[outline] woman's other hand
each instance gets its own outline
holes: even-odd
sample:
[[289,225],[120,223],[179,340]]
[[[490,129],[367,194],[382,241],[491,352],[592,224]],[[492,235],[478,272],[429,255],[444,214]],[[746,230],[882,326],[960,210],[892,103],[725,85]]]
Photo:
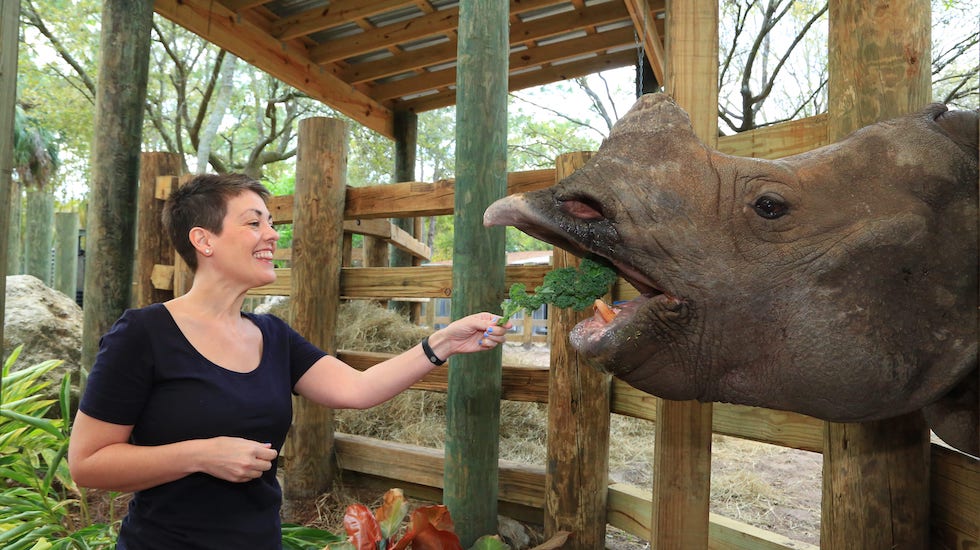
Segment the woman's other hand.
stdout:
[[207,440],[209,448],[205,454],[205,462],[200,466],[203,472],[229,482],[246,482],[258,478],[272,467],[272,462],[278,455],[277,451],[268,443],[261,443],[237,437],[217,437]]

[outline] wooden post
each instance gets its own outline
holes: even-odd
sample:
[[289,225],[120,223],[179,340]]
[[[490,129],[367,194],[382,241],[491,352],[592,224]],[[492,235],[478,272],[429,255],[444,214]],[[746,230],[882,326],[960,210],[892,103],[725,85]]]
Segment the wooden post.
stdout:
[[[654,465],[653,507],[651,525],[651,546],[660,550],[695,550],[708,548],[712,423],[712,404],[692,401],[679,402],[658,399],[656,409],[656,435]],[[667,61],[665,89],[690,115],[695,132],[706,145],[713,146],[717,140],[718,24],[718,0],[667,1],[667,17],[666,45]]]
[[24,273],[39,278],[45,285],[52,286],[51,252],[54,238],[53,226],[54,222],[54,197],[51,190],[34,187],[29,187],[26,193],[24,246]]
[[93,365],[100,338],[131,304],[136,216],[136,201],[139,173],[139,156],[148,70],[153,0],[103,0],[98,84],[91,169],[91,182],[87,213],[82,356],[79,365]]
[[[551,341],[548,411],[548,428],[545,494],[545,536],[550,537],[562,530],[573,533],[563,548],[587,550],[603,548],[605,544],[611,387],[611,377],[593,368],[571,347],[567,336],[576,323],[592,315],[591,309],[581,312],[559,308],[550,308],[548,337]],[[561,155],[556,162],[556,180],[560,181],[585,164],[591,154],[586,151]],[[574,255],[556,248],[553,259],[553,268],[577,266],[580,262]],[[531,323],[529,314],[524,322]]]
[[[831,550],[858,548],[927,548],[929,515],[929,433],[920,412],[892,419],[862,424],[827,423],[825,429],[821,534],[821,547]],[[930,28],[930,4],[928,0],[900,0],[870,7],[864,4],[839,0],[831,0],[829,7],[829,107],[828,139],[836,140],[866,125],[917,110],[931,100]]]
[[[292,326],[311,342],[330,354],[337,354],[335,339],[339,303],[347,163],[347,134],[345,122],[331,118],[310,118],[300,122],[294,203],[291,292],[290,308]],[[300,509],[292,504],[315,497],[328,489],[334,476],[333,411],[301,398],[294,398],[294,418],[290,434],[285,443],[284,494],[284,511],[287,519]]]
[[173,265],[175,253],[174,247],[162,227],[161,217],[165,200],[175,188],[182,169],[181,157],[177,154],[157,152],[142,153],[141,160],[138,197],[137,254],[135,295],[133,302],[135,307],[143,307],[149,304],[163,302],[175,296],[173,290],[155,290],[152,280],[154,264]]
[[[20,1],[0,1],[0,230],[6,232],[11,223],[10,206],[12,194],[13,130],[15,112],[18,51]],[[7,270],[8,240],[5,236],[0,239],[0,270]],[[5,305],[6,275],[5,271],[0,278],[0,318],[4,313]],[[4,347],[3,326],[0,322],[0,361],[7,359],[7,351]]]
[[78,244],[79,230],[79,216],[77,212],[56,212],[54,216],[55,228],[55,263],[53,277],[53,288],[63,293],[74,301],[76,297],[77,287]]
[[[470,0],[460,3],[457,77],[456,180],[455,194],[452,317],[456,319],[480,310],[496,310],[505,294],[504,263],[504,231],[502,227],[486,228],[481,224],[486,207],[506,194],[506,160],[509,3],[496,0]],[[490,352],[457,356],[451,360],[448,379],[446,456],[444,499],[450,510],[463,547],[468,549],[480,536],[497,532],[499,431],[501,383],[501,349]]]
[[[413,181],[415,177],[418,128],[418,118],[416,114],[409,111],[399,110],[394,112],[395,155],[395,182]],[[396,247],[390,247],[390,266],[395,267],[405,267],[422,264],[420,260],[409,253]],[[420,315],[420,302],[393,301],[390,306],[401,314],[408,317],[417,323]],[[397,227],[417,238],[421,233],[416,230],[417,218],[395,218],[390,221]]]

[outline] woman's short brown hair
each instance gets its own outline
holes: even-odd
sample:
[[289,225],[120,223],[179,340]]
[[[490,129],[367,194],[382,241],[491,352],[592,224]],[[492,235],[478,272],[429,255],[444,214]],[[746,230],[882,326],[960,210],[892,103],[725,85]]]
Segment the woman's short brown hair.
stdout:
[[177,252],[194,272],[198,268],[195,250],[189,238],[189,231],[195,227],[201,227],[215,234],[221,234],[223,220],[227,212],[227,201],[245,192],[251,191],[257,194],[266,202],[270,196],[269,191],[258,181],[244,174],[231,173],[229,174],[199,174],[171,193],[164,206],[162,217],[163,227]]

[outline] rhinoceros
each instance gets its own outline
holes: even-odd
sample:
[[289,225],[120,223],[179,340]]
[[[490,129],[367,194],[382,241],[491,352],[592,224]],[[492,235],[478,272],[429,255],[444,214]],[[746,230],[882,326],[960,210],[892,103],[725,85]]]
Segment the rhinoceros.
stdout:
[[642,96],[584,166],[551,188],[502,198],[486,209],[484,225],[509,225],[580,256],[606,259],[639,293],[639,297],[616,308],[618,315],[608,323],[597,315],[578,324],[569,335],[572,345],[593,365],[648,393],[668,399],[726,402],[793,411],[835,422],[859,422],[883,419],[923,409],[931,429],[952,446],[979,455],[977,346],[978,318],[978,113],[932,104],[915,114],[868,126],[833,144],[775,161],[729,156],[707,146],[694,135],[688,115],[666,94]]

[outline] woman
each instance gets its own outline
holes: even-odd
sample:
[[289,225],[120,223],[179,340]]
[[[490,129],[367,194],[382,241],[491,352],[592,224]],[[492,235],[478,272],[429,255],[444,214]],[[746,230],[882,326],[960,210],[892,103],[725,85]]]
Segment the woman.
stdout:
[[491,349],[504,341],[506,328],[494,326],[496,317],[488,313],[469,315],[432,334],[412,349],[361,373],[315,347],[275,316],[246,314],[240,310],[247,291],[275,281],[272,259],[278,238],[266,203],[269,193],[260,183],[244,175],[200,175],[173,193],[165,205],[163,220],[174,246],[196,275],[189,293],[164,303],[125,312],[103,339],[74,423],[69,450],[70,473],[80,486],[135,493],[121,528],[117,549],[247,548],[270,549],[281,547],[279,510],[282,496],[276,477],[276,461],[291,422],[291,392],[330,408],[368,408],[395,396],[452,355]]

